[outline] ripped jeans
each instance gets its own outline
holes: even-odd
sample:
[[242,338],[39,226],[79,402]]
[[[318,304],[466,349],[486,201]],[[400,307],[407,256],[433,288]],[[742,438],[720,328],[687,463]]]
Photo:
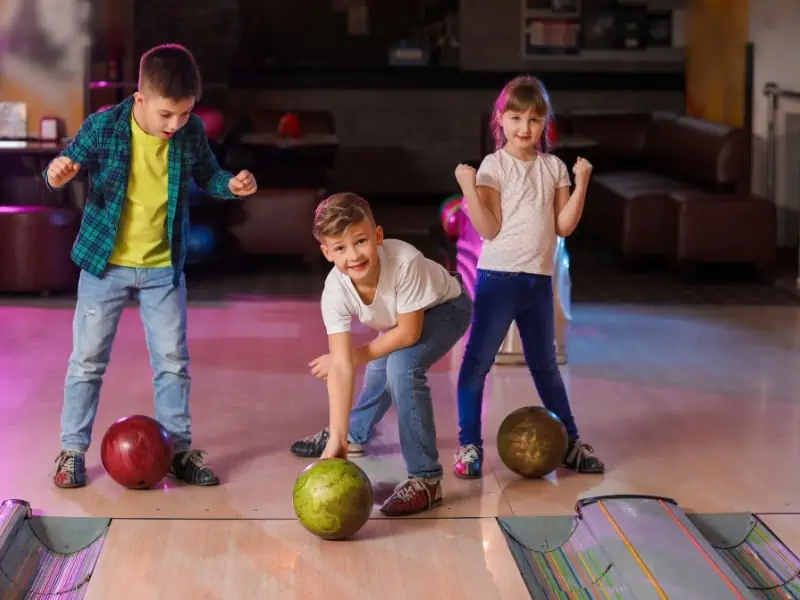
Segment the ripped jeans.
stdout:
[[[69,359],[61,421],[61,445],[64,450],[86,451],[90,444],[103,380],[110,358],[112,346],[124,307],[131,297],[137,298],[153,373],[156,418],[171,435],[177,453],[191,447],[191,419],[189,411],[190,384],[185,280],[182,275],[179,286],[173,286],[173,267],[133,268],[109,265],[104,277],[98,278],[83,270],[80,275],[73,326],[73,349]],[[124,389],[114,392],[124,394]]]

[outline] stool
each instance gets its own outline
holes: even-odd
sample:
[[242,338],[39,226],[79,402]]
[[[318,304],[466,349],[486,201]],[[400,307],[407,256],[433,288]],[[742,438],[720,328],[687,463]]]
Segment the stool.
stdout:
[[37,206],[0,206],[0,292],[34,292],[45,293],[75,290],[80,269],[71,261],[70,252],[80,226],[81,214],[77,208],[71,207]]

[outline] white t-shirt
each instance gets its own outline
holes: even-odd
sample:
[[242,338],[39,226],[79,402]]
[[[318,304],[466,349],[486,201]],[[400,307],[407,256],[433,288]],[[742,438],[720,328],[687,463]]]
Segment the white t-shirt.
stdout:
[[556,189],[570,185],[569,173],[563,161],[555,155],[540,153],[535,159],[527,161],[516,158],[503,148],[484,157],[476,176],[476,185],[494,188],[500,192],[502,220],[499,234],[492,240],[484,240],[477,267],[482,269],[552,275],[556,240],[554,204]]
[[398,313],[408,313],[433,307],[455,298],[463,292],[458,280],[439,264],[427,258],[414,246],[398,239],[385,239],[379,248],[380,274],[375,296],[371,304],[367,305],[363,303],[350,277],[334,267],[326,278],[321,303],[322,316],[328,335],[350,331],[353,316],[357,317],[361,323],[379,331],[386,331],[396,326]]

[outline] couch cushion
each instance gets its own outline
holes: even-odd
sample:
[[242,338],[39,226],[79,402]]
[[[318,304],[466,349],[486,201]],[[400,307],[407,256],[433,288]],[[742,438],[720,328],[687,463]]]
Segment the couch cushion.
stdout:
[[689,183],[673,179],[667,176],[647,171],[626,171],[618,172],[597,174],[592,177],[594,184],[617,196],[626,201],[654,195],[667,196],[674,192],[682,192],[697,191],[698,188]]
[[743,129],[701,119],[684,116],[676,119],[654,119],[649,130],[644,151],[650,168],[671,176],[693,182],[716,191],[738,191],[741,187],[748,188],[750,166],[748,144],[749,136]]

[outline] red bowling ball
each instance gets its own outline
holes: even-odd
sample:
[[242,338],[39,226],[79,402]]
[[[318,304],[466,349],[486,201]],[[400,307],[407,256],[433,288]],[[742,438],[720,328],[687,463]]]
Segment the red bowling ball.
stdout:
[[168,472],[173,455],[174,447],[168,432],[153,418],[142,415],[132,415],[118,420],[111,425],[101,441],[101,461],[108,475],[120,485],[129,489],[149,489],[163,479]]

